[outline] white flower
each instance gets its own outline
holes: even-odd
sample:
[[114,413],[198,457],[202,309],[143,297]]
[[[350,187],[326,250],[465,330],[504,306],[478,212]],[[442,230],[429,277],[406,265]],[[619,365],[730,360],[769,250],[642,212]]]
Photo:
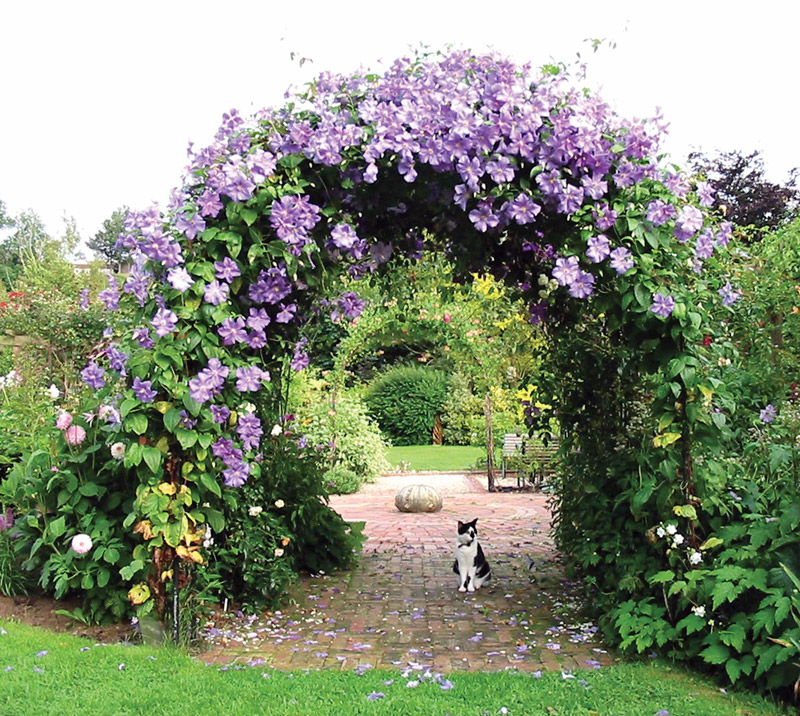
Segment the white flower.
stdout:
[[285,507],[285,502],[281,499],[279,499],[274,502],[275,507],[280,508],[278,509]]
[[124,442],[117,442],[111,445],[110,449],[112,457],[116,460],[122,460],[125,454],[126,448]]
[[271,435],[274,437],[281,435],[283,431],[282,427],[278,424],[277,424],[275,425],[274,425],[271,431]]
[[673,535],[677,532],[677,528],[676,525],[672,524],[668,524],[666,527],[666,532],[671,535]]
[[689,556],[689,560],[690,564],[695,565],[701,563],[703,558],[701,553],[698,551],[692,551]]
[[44,391],[47,396],[52,399],[55,400],[59,398],[61,394],[59,389],[54,385],[56,384],[52,384]]
[[550,278],[545,274],[543,273],[539,275],[538,280],[538,284],[541,286],[548,286]]
[[660,538],[664,538],[666,534],[666,533],[665,529],[661,526],[659,526],[656,530],[656,536]]
[[87,534],[81,533],[73,537],[71,541],[71,548],[77,553],[82,555],[90,551],[93,545],[91,537]]
[[257,516],[263,511],[263,507],[259,506],[250,506],[248,512],[249,516],[253,517]]
[[239,412],[244,413],[251,413],[255,412],[256,406],[250,402],[246,402],[239,406]]
[[684,541],[684,536],[680,534],[675,534],[673,537],[673,546],[677,546],[681,545]]
[[691,611],[697,616],[703,618],[705,617],[706,613],[706,611],[705,606],[700,605],[702,606],[697,606],[693,607]]
[[277,557],[280,557],[284,555],[284,549],[280,548],[276,548],[274,551],[274,555]]

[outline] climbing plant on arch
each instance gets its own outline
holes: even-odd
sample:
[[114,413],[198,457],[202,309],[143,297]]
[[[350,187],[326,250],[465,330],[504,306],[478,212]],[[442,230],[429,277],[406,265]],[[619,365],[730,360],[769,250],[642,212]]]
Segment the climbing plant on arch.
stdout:
[[[585,469],[578,483],[585,500],[600,492],[621,502],[606,518],[595,509],[591,529],[617,529],[630,540],[619,513],[641,515],[647,527],[676,505],[692,504],[696,489],[691,462],[692,448],[712,447],[718,431],[710,413],[715,386],[703,376],[702,338],[709,303],[736,299],[729,285],[720,295],[702,265],[731,238],[730,224],[716,225],[702,208],[711,204],[708,188],[658,164],[661,120],[631,121],[619,117],[598,96],[574,87],[561,67],[537,73],[497,56],[456,52],[399,59],[384,74],[323,75],[281,108],[264,110],[248,119],[231,110],[210,146],[192,150],[182,187],[174,191],[167,206],[131,213],[121,243],[140,257],[122,286],[113,283],[100,297],[113,309],[121,298],[137,301],[142,322],[128,336],[116,337],[83,372],[83,379],[116,407],[121,422],[112,439],[125,443],[124,468],[129,471],[134,499],[125,524],[143,539],[121,571],[126,581],[143,583],[131,595],[136,604],[161,593],[173,557],[203,564],[211,551],[201,547],[203,531],[222,532],[230,509],[248,509],[234,495],[280,464],[275,452],[303,438],[291,433],[278,408],[286,373],[308,365],[307,330],[324,310],[355,318],[364,306],[355,292],[325,298],[331,276],[341,271],[356,277],[383,270],[394,255],[414,255],[431,248],[445,251],[461,274],[490,272],[529,302],[531,322],[543,322],[573,361],[560,387],[570,454],[597,460],[594,483]],[[638,381],[641,375],[656,376],[647,409],[655,434],[634,456],[618,456],[611,438],[597,433],[595,419],[608,416],[613,394],[601,404],[589,400],[601,388]],[[559,522],[565,547],[588,570],[595,559],[577,548],[587,534],[579,519],[581,498],[566,480]],[[614,485],[622,465],[653,467],[636,491]],[[598,556],[603,568],[613,572],[611,555]]]

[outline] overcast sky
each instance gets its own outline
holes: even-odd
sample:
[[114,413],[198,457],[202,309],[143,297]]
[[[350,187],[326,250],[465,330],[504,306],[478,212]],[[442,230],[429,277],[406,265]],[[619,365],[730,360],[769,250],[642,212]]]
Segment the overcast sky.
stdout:
[[[4,2],[0,8],[0,65],[3,69],[0,99],[0,196],[12,214],[30,208],[39,213],[52,233],[60,234],[62,215],[75,216],[83,238],[91,237],[115,208],[166,200],[169,190],[179,182],[188,143],[209,144],[224,112],[235,107],[247,115],[262,107],[282,104],[285,91],[326,70],[349,72],[361,67],[379,70],[422,43],[439,50],[451,45],[480,52],[491,48],[522,62],[574,61],[578,52],[589,63],[586,81],[625,116],[651,116],[659,106],[672,127],[666,148],[681,165],[690,150],[762,150],[770,179],[781,183],[800,162],[797,37],[800,5],[782,0],[743,4],[710,0],[660,2],[600,0],[503,0],[499,2],[408,0],[398,2],[334,0],[274,1],[138,0],[134,2],[38,2]],[[605,39],[617,46],[593,53],[587,39]]]

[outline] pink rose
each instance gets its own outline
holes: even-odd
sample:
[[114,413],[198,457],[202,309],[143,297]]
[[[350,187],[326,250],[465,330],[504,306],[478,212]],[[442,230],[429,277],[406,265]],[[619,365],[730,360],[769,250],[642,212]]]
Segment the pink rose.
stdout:
[[86,432],[84,428],[78,425],[72,425],[65,430],[65,438],[68,444],[72,446],[76,446],[82,443],[86,437]]
[[73,419],[70,413],[63,411],[59,413],[56,422],[56,427],[60,430],[66,430],[71,424]]
[[93,545],[91,537],[84,533],[73,536],[71,543],[71,548],[77,553],[82,555],[87,553],[91,549]]
[[443,316],[443,320],[445,323],[449,323],[451,320],[451,316],[449,313],[445,312]]

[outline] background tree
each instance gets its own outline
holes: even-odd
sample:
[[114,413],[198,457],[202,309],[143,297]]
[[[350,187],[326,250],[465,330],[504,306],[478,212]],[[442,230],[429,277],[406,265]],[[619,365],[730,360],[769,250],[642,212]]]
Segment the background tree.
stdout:
[[798,169],[791,170],[788,181],[782,185],[771,182],[765,178],[764,162],[758,150],[744,156],[739,150],[718,153],[714,158],[700,152],[689,154],[689,163],[694,173],[706,179],[716,191],[716,204],[725,207],[724,212],[727,218],[742,227],[751,226],[761,229],[775,229],[796,212],[800,195],[795,187]]
[[88,247],[105,260],[114,271],[119,271],[120,266],[128,259],[129,253],[126,249],[116,247],[117,236],[121,233],[129,211],[128,207],[121,207],[113,212],[110,218],[104,221],[102,227],[87,243]]

